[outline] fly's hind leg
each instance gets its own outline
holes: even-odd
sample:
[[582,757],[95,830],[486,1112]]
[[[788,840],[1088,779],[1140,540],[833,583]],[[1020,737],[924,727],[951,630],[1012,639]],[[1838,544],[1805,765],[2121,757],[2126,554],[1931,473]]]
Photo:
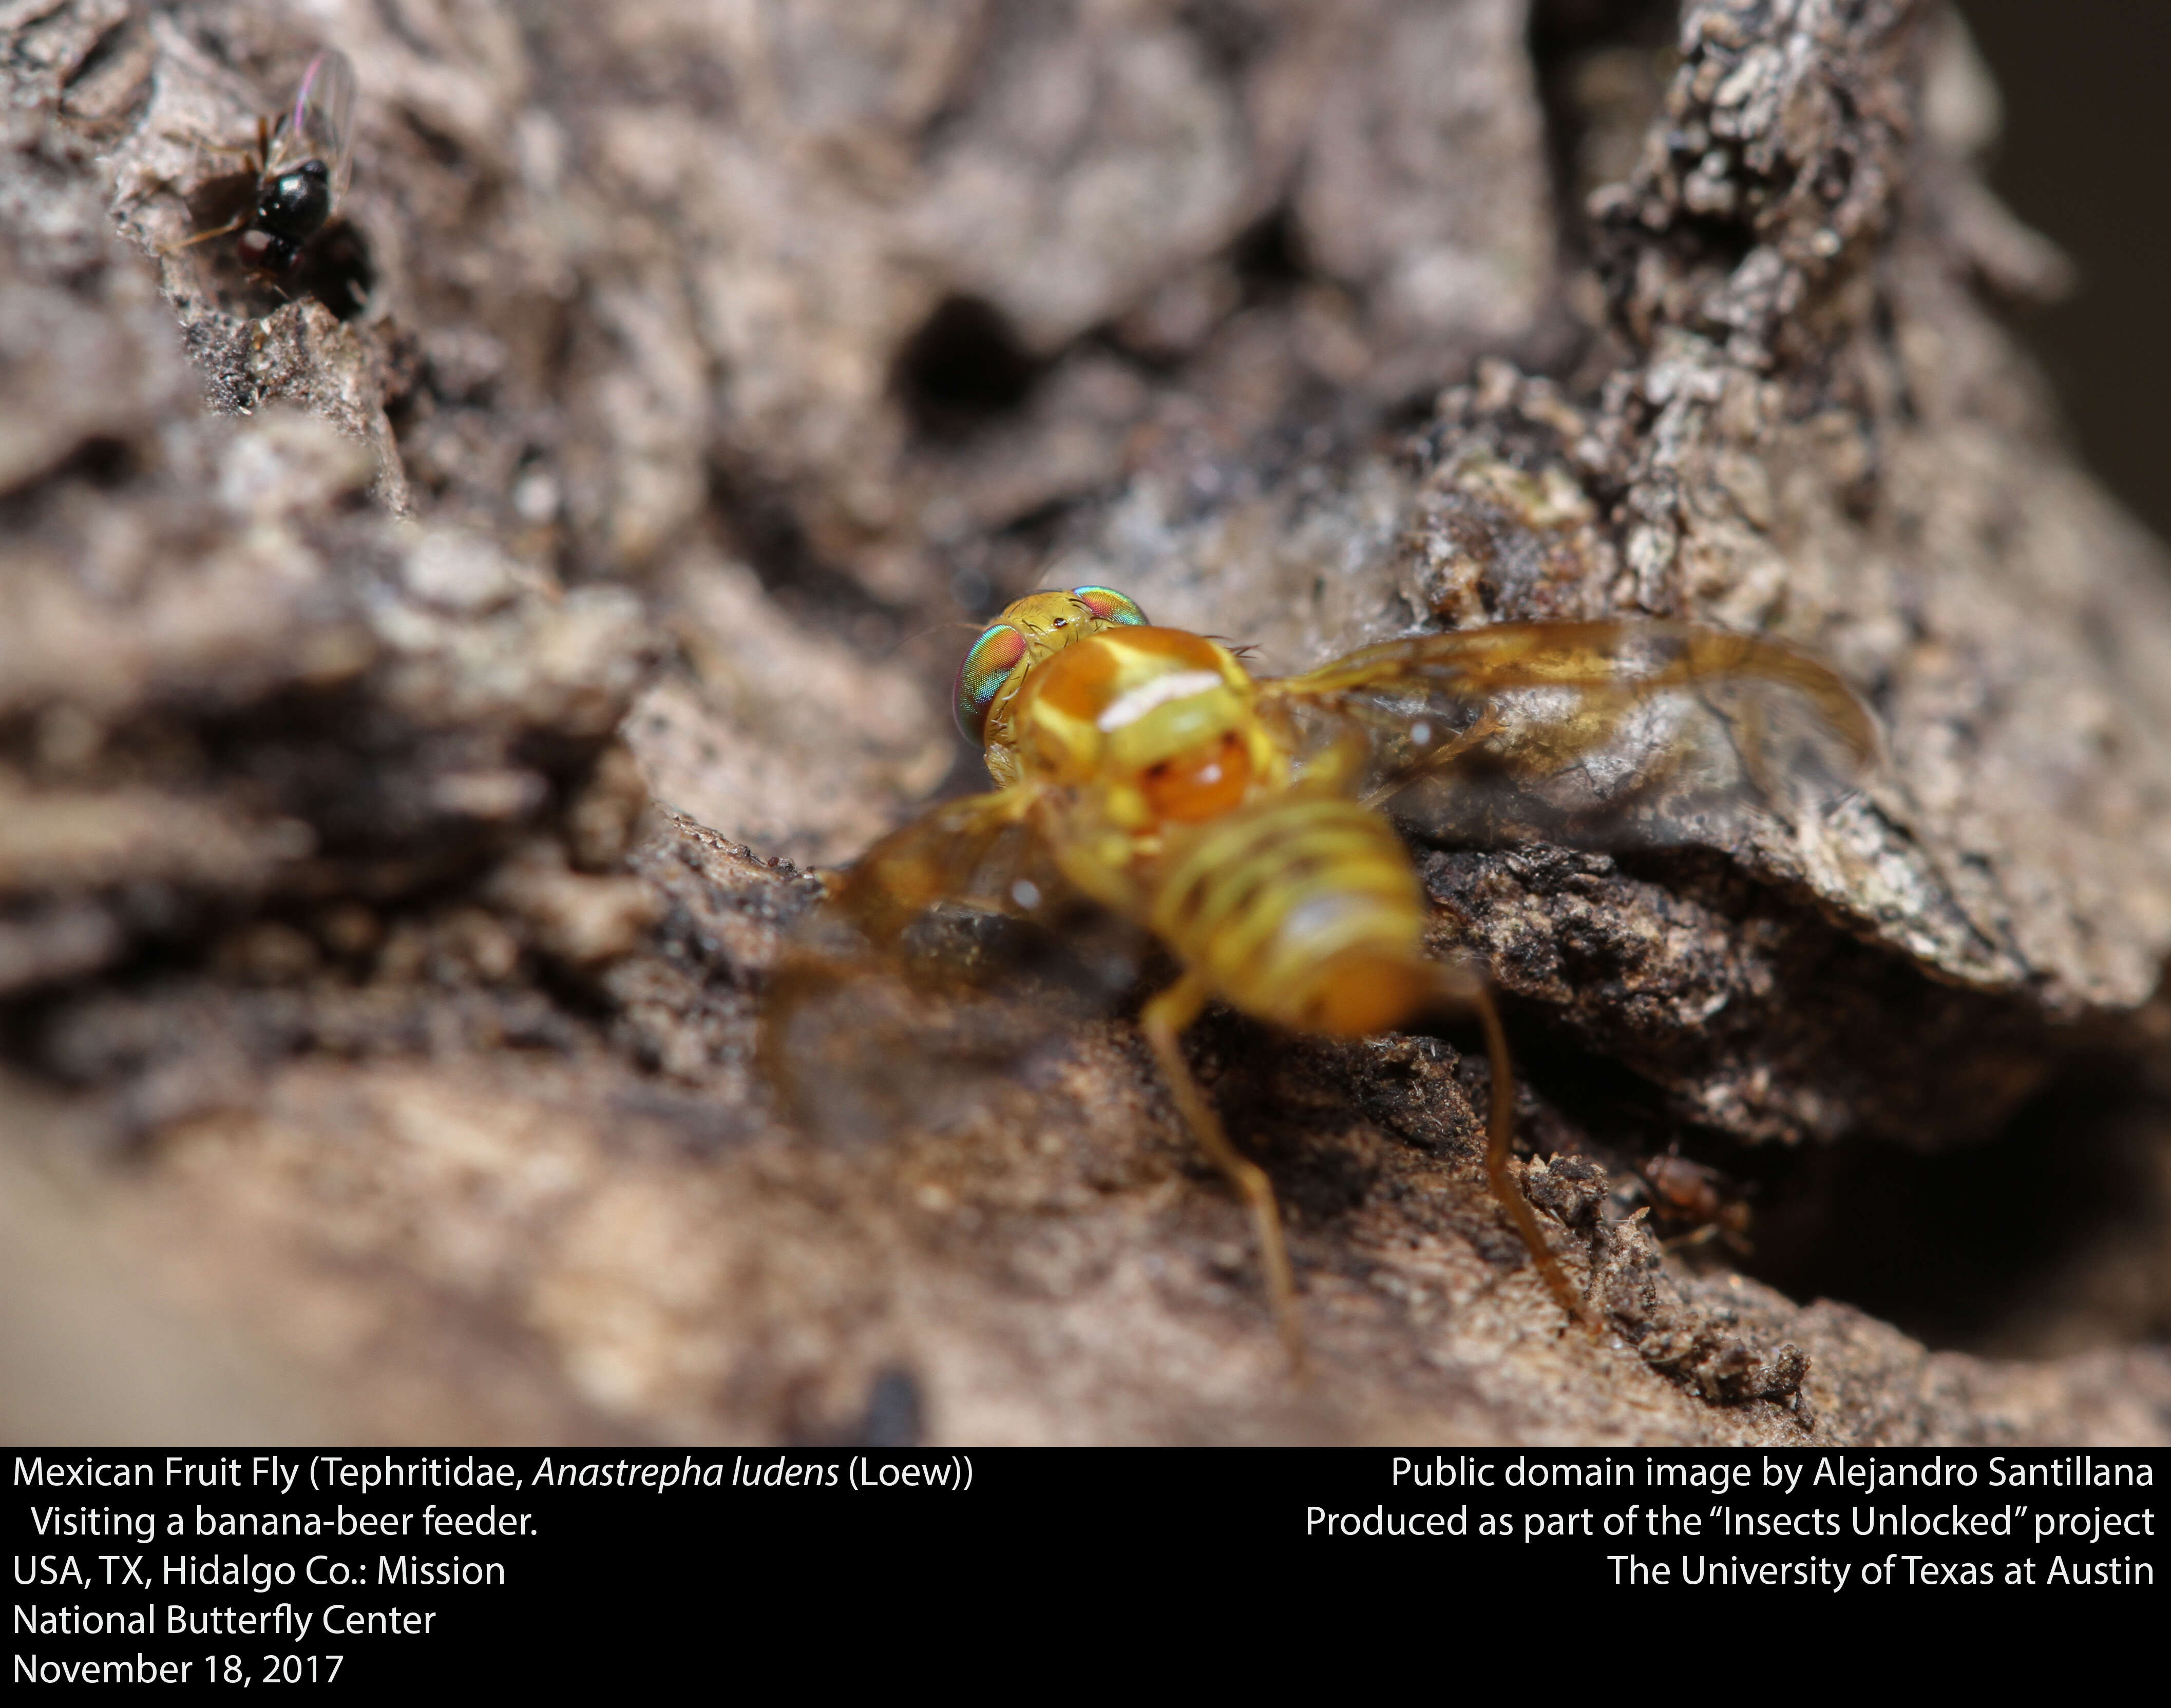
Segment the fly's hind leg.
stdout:
[[1515,1228],[1557,1304],[1571,1317],[1595,1334],[1600,1326],[1588,1304],[1576,1291],[1546,1241],[1535,1213],[1509,1172],[1514,1128],[1514,1079],[1505,1032],[1490,990],[1482,975],[1470,966],[1451,965],[1441,970],[1440,993],[1448,1002],[1475,1012],[1484,1031],[1490,1068],[1491,1087],[1485,1168],[1492,1194]]
[[1141,1025],[1184,1121],[1209,1157],[1241,1195],[1252,1211],[1278,1329],[1294,1370],[1300,1379],[1306,1370],[1304,1342],[1297,1316],[1295,1291],[1273,1185],[1264,1170],[1235,1148],[1185,1061],[1179,1045],[1180,1036],[1203,1009],[1208,994],[1204,982],[1191,972],[1150,1000],[1141,1015]]

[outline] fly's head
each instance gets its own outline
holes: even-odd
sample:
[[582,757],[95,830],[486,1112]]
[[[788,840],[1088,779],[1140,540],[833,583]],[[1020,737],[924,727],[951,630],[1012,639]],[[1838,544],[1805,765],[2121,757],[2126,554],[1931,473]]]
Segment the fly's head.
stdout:
[[1084,587],[1037,592],[1011,602],[978,640],[962,662],[956,682],[953,703],[960,730],[983,749],[990,774],[999,784],[1007,785],[1019,779],[1015,715],[1018,698],[1028,677],[1039,666],[1074,644],[1111,629],[1143,626],[1146,617],[1133,600],[1111,588]]

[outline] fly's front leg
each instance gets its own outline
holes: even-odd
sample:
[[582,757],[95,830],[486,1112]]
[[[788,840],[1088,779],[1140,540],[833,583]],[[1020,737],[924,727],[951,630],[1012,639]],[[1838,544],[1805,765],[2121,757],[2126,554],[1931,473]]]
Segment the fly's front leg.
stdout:
[[1515,1227],[1537,1269],[1562,1309],[1595,1334],[1600,1326],[1589,1308],[1576,1291],[1547,1243],[1534,1212],[1509,1172],[1514,1128],[1514,1081],[1505,1032],[1490,989],[1482,975],[1471,967],[1450,964],[1441,971],[1441,993],[1448,1001],[1476,1012],[1486,1036],[1491,1084],[1485,1170],[1493,1197]]
[[1202,1010],[1209,995],[1204,983],[1196,973],[1188,973],[1147,1003],[1140,1024],[1184,1121],[1209,1157],[1236,1188],[1252,1210],[1278,1331],[1294,1369],[1300,1378],[1306,1369],[1304,1343],[1296,1311],[1295,1292],[1273,1185],[1264,1170],[1235,1148],[1182,1057],[1179,1036]]

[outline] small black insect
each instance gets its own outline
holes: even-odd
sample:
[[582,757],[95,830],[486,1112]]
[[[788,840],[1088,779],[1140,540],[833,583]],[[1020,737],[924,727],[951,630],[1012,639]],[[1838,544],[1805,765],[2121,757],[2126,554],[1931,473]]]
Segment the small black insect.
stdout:
[[356,83],[351,64],[338,50],[325,49],[311,59],[288,108],[276,118],[259,117],[256,146],[247,153],[247,171],[257,179],[253,202],[233,219],[172,247],[185,248],[239,231],[237,249],[243,263],[259,274],[281,278],[293,272],[306,246],[326,227],[343,196],[351,176],[353,146],[352,117]]

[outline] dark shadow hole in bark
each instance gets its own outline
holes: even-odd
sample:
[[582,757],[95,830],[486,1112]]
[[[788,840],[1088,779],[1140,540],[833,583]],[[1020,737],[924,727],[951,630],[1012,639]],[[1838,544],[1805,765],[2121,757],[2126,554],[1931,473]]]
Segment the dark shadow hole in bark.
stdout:
[[[421,144],[433,163],[448,171],[458,171],[465,165],[466,150],[457,138],[435,126],[409,108],[401,113],[408,129]],[[434,57],[434,50],[425,48],[420,50],[426,56]]]
[[951,443],[967,438],[994,420],[1025,405],[1041,373],[1041,366],[1025,347],[1006,315],[985,299],[962,294],[946,297],[899,348],[893,367],[893,387],[915,430],[926,437]]
[[113,436],[94,435],[83,440],[47,478],[54,482],[77,478],[99,491],[113,491],[126,484],[137,472],[140,465],[137,447],[126,440]]
[[[256,174],[247,171],[235,171],[217,174],[197,185],[185,196],[192,234],[217,229],[245,216],[255,195],[259,180]],[[224,247],[228,240],[212,239],[210,243]]]
[[1225,79],[1234,81],[1272,46],[1278,32],[1275,20],[1238,0],[1186,0],[1176,8],[1175,22],[1191,35],[1209,67]]
[[796,1383],[785,1397],[786,1442],[795,1448],[833,1449],[842,1448],[904,1448],[925,1444],[925,1405],[919,1380],[909,1368],[892,1365],[878,1370],[870,1382],[864,1409],[860,1414],[840,1418],[828,1413],[812,1384]]
[[[100,34],[81,60],[65,75],[62,83],[62,109],[72,116],[77,110],[78,92],[95,81],[121,58],[123,52],[137,48],[144,29],[143,21],[131,12]],[[133,121],[153,94],[152,78],[143,74],[124,109],[103,114],[104,126],[116,128]]]
[[1600,183],[1626,177],[1632,150],[1659,110],[1670,68],[1679,8],[1670,0],[1537,0],[1531,8],[1527,39],[1546,127],[1545,142],[1562,253],[1571,262],[1586,259],[1590,248],[1584,201]]
[[924,1442],[923,1404],[919,1384],[910,1371],[899,1367],[881,1371],[871,1385],[859,1434],[860,1442],[868,1447],[898,1448],[919,1446]]
[[1992,1138],[1927,1155],[1871,1138],[1781,1153],[1758,1206],[1756,1253],[1743,1266],[1798,1298],[1837,1298],[1892,1322],[1932,1347],[2011,1355],[2046,1355],[2171,1334],[2161,1269],[2168,1205],[2160,1159],[2171,1123],[2171,1100],[2121,1062],[2077,1065],[2028,1104]]
[[900,613],[868,593],[860,584],[817,552],[788,495],[765,480],[732,468],[711,466],[708,492],[713,514],[735,550],[753,570],[764,588],[796,620],[835,634],[871,656],[886,654],[909,629],[924,628],[929,619],[919,611]]
[[340,321],[353,320],[367,309],[377,278],[368,244],[357,226],[344,219],[334,222],[303,252],[295,274],[287,287],[295,297],[312,297]]
[[[2163,1154],[2171,1129],[2171,1095],[2125,1057],[2077,1063],[2024,1106],[1991,1138],[1926,1154],[1887,1138],[1862,1135],[1832,1143],[1751,1143],[1678,1120],[1657,1088],[1619,1063],[1579,1050],[1518,1004],[1508,1009],[1520,1073],[1541,1106],[1522,1120],[1519,1148],[1540,1154],[1565,1148],[1605,1165],[1618,1188],[1628,1188],[1638,1169],[1670,1152],[1709,1168],[1721,1202],[1746,1206],[1748,1251],[1734,1252],[1716,1236],[1679,1250],[1681,1263],[1737,1267],[1804,1304],[1825,1297],[1852,1305],[1937,1347],[2004,1356],[2044,1356],[2171,1335],[2160,1256],[2171,1214]],[[1654,1213],[1654,1232],[1669,1242],[1689,1239],[1696,1226]],[[1625,1215],[1652,1194],[1637,1187],[1622,1191],[1609,1214]]]
[[2171,260],[2171,222],[2140,211],[2160,205],[2163,163],[2171,154],[2171,107],[2161,99],[2161,68],[2171,54],[2171,9],[2093,0],[2045,7],[2038,0],[1961,0],[1959,8],[2002,91],[2004,126],[1995,147],[1990,185],[2018,217],[2056,242],[2077,266],[2078,289],[2025,318],[2024,333],[2068,410],[2083,458],[2162,538],[2171,538],[2171,485],[2161,479],[2161,402],[2171,377],[2171,326],[2158,309],[2162,280]]
[[64,95],[100,71],[114,60],[138,24],[133,15],[124,17],[99,35],[85,54],[65,75],[61,84]]
[[1240,233],[1228,252],[1230,261],[1249,307],[1278,301],[1289,296],[1311,276],[1311,270],[1292,209],[1284,205],[1275,207]]

